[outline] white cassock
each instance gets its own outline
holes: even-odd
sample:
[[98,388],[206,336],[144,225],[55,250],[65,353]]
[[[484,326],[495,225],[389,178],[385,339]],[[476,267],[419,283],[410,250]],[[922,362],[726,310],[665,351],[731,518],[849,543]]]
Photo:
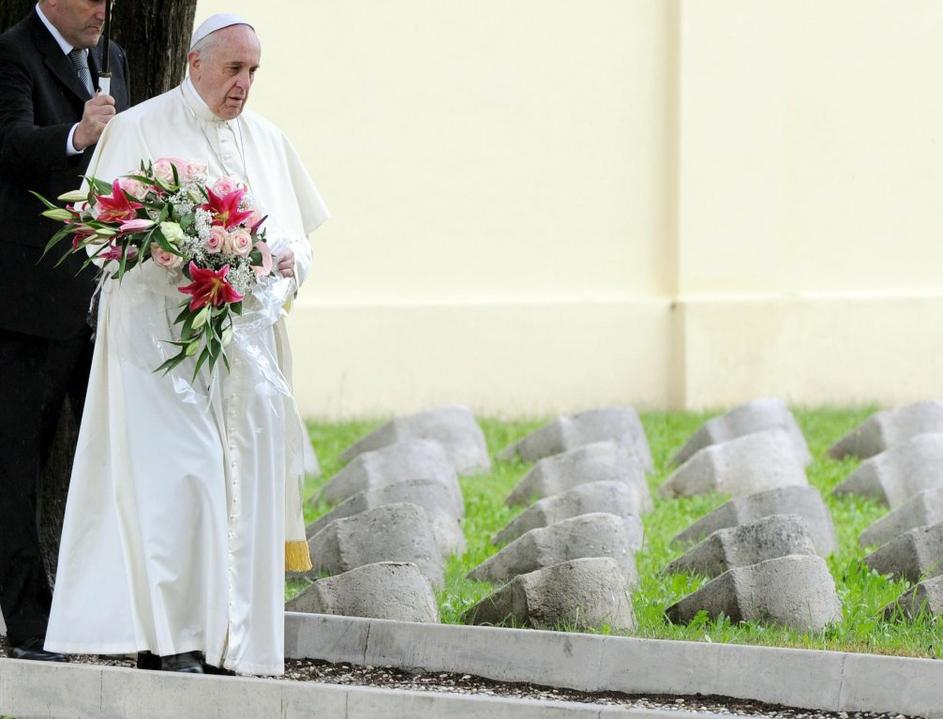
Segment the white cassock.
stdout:
[[[232,371],[218,363],[212,379],[205,367],[195,382],[190,359],[165,376],[152,371],[177,350],[163,341],[177,337],[173,322],[185,297],[176,290],[181,281],[150,261],[128,272],[122,281],[104,281],[93,362],[69,493],[45,648],[64,653],[124,654],[147,650],[163,656],[198,650],[205,653],[208,663],[242,673],[279,674],[283,672],[285,568],[304,569],[307,557],[300,501],[301,482],[314,457],[290,390],[290,359],[281,308],[296,286],[286,277],[247,298],[227,352]],[[246,184],[263,214],[267,214],[267,239],[275,258],[289,247],[294,252],[298,282],[305,278],[313,257],[307,235],[329,216],[298,156],[278,129],[248,110],[231,122],[217,119],[187,80],[180,87],[122,113],[109,123],[91,161],[89,175],[108,181],[137,170],[141,161],[172,157],[206,163],[210,180],[226,174]]]

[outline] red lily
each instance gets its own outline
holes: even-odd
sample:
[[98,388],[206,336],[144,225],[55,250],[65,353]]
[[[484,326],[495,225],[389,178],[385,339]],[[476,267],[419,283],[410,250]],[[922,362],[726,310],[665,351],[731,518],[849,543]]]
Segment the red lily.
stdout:
[[118,178],[113,182],[111,195],[101,195],[97,198],[98,202],[98,220],[102,222],[123,222],[134,219],[137,215],[136,211],[144,206],[140,203],[129,200],[120,187]]
[[244,297],[234,289],[225,279],[230,269],[229,265],[225,265],[218,271],[200,268],[192,260],[187,268],[192,283],[177,289],[182,293],[190,295],[192,298],[189,303],[189,311],[196,311],[209,304],[218,307],[228,304],[241,301]]
[[200,207],[209,211],[212,215],[214,224],[220,224],[227,230],[239,225],[251,217],[254,212],[239,210],[239,205],[246,192],[246,188],[239,188],[223,196],[218,195],[211,189],[207,187],[208,201]]

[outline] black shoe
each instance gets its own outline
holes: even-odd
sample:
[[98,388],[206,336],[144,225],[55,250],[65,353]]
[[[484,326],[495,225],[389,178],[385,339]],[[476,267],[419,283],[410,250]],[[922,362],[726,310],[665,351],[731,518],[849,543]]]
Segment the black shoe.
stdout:
[[161,667],[162,671],[168,671],[188,673],[203,674],[203,664],[199,652],[190,652],[160,657]]
[[34,637],[12,645],[10,651],[10,657],[17,659],[39,661],[62,662],[68,661],[65,655],[59,653],[47,651],[43,648],[44,638]]
[[203,674],[215,674],[222,677],[232,677],[236,676],[236,672],[222,667],[213,666],[212,664],[207,664],[205,660],[203,663]]
[[227,676],[235,676],[235,672],[227,669],[209,664],[204,661],[202,665],[205,674]]
[[137,653],[137,657],[136,668],[141,669],[152,670],[157,671],[161,670],[162,666],[160,657],[148,651],[146,651]]

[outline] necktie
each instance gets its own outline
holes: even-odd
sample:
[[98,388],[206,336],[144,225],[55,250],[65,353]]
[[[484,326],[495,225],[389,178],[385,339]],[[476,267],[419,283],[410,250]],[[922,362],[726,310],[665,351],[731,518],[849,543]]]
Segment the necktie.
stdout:
[[88,64],[86,52],[84,50],[76,48],[69,53],[69,57],[75,69],[80,80],[91,96],[94,94],[91,73]]

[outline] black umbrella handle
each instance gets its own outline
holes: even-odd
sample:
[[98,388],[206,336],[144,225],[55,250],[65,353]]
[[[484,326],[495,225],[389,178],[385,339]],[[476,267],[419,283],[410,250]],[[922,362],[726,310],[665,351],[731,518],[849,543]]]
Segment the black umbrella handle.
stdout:
[[111,74],[110,69],[110,48],[111,18],[112,0],[107,0],[105,8],[105,18],[103,28],[102,61],[102,68],[99,74],[99,88],[102,94],[110,95]]

